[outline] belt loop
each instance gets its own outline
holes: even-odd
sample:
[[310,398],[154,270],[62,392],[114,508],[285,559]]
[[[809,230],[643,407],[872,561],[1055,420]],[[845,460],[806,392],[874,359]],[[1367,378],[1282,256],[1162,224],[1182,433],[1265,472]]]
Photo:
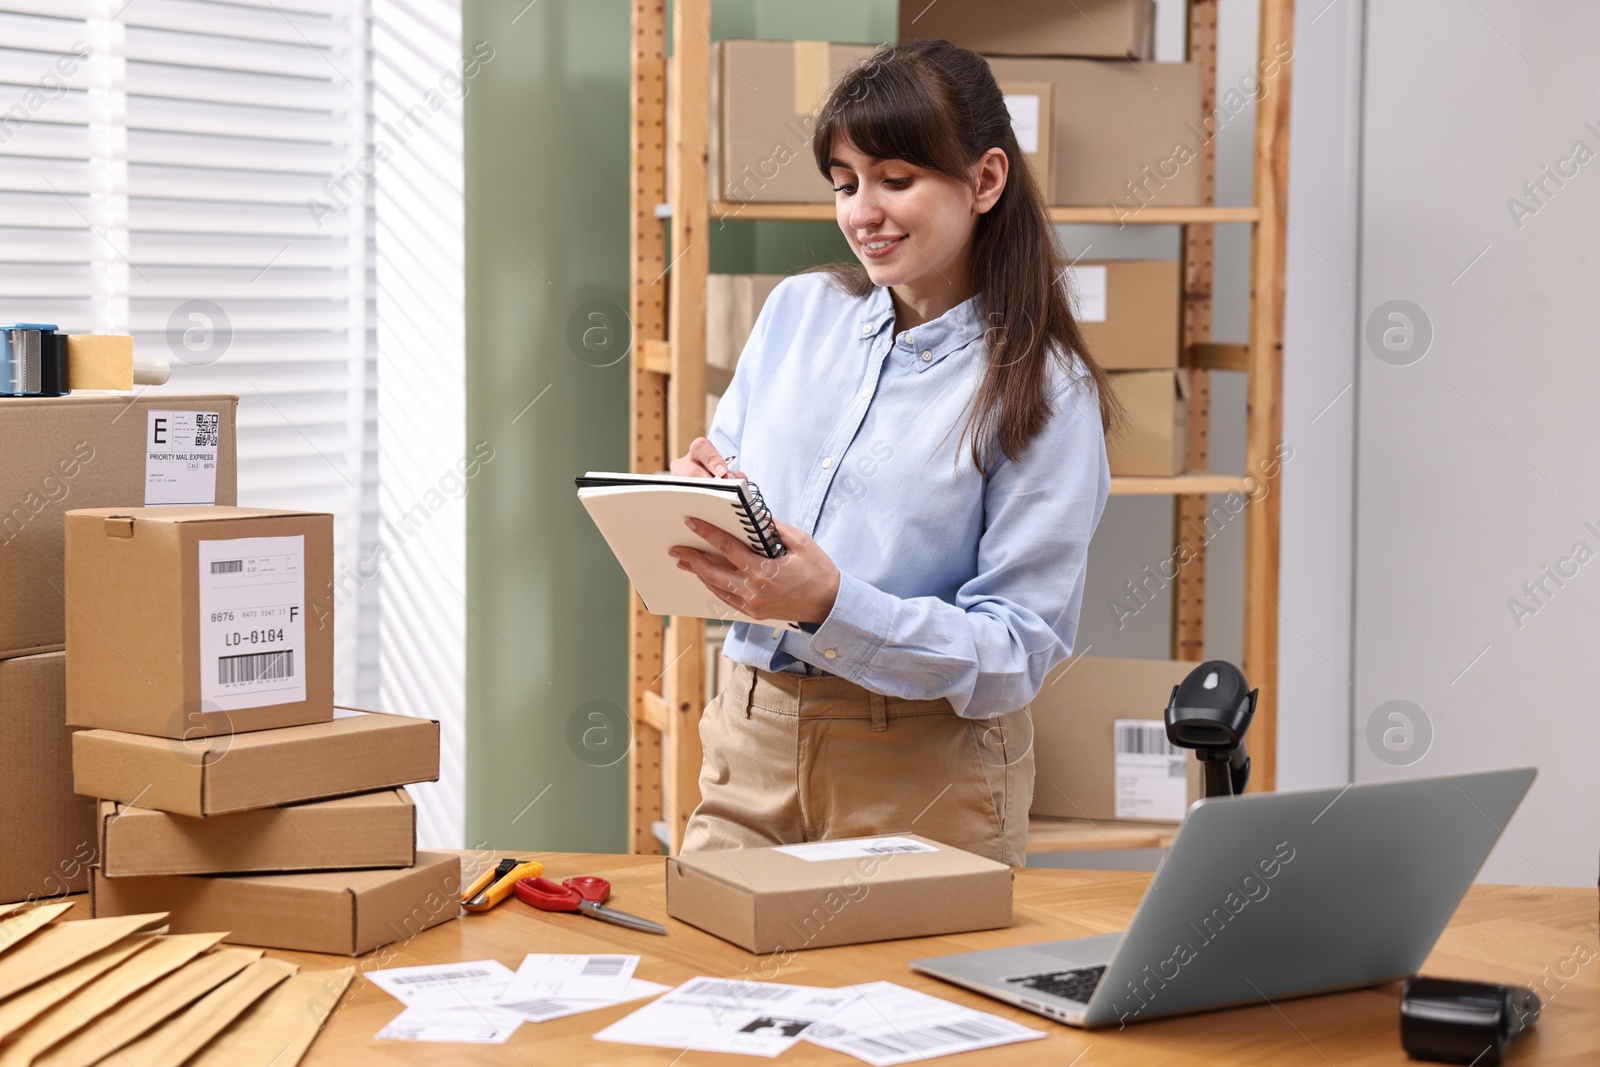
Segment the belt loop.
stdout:
[[759,673],[756,668],[750,667],[751,677],[750,686],[747,696],[744,713],[746,719],[750,719],[752,715],[752,709],[755,689],[759,678]]
[[870,732],[881,732],[888,730],[887,717],[887,698],[883,695],[872,691],[869,695],[869,704],[871,716]]

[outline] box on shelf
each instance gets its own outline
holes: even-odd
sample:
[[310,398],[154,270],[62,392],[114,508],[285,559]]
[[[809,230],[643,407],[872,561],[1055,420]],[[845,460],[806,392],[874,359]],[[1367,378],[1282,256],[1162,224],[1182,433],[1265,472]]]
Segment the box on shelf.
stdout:
[[668,858],[666,870],[667,911],[670,916],[758,954],[1006,927],[1012,924],[1012,870],[1006,865],[909,833],[894,837],[861,838],[743,849],[736,853],[700,852]]
[[710,189],[713,199],[735,203],[832,203],[835,197],[829,182],[818,171],[810,148],[815,115],[840,77],[850,68],[873,54],[877,46],[813,41],[722,40],[711,45]]
[[1169,260],[1078,261],[1067,268],[1074,313],[1090,352],[1102,368],[1110,371],[1172,369],[1179,366],[1182,292],[1179,263]]
[[1112,476],[1151,477],[1169,477],[1184,474],[1187,465],[1189,376],[1187,369],[1169,370],[1114,372],[1110,375],[1113,390],[1125,409],[1126,423],[1121,433],[1107,441],[1108,462]]
[[97,869],[92,880],[91,909],[95,918],[144,913],[156,904],[169,914],[172,934],[228,930],[227,942],[270,948],[355,956],[458,917],[461,861],[458,853],[419,851],[413,868],[265,875],[192,875],[161,877],[108,878]]
[[73,510],[66,518],[66,594],[73,608],[68,617],[67,721],[73,725],[175,738],[246,732],[330,720],[333,711],[332,520],[331,514],[219,506]]
[[411,867],[415,857],[415,808],[404,788],[249,811],[202,819],[107,801],[100,802],[98,817],[100,867],[106,877],[232,873],[276,873],[313,870]]
[[0,903],[81,892],[87,888],[88,868],[95,856],[94,803],[73,793],[71,786],[71,729],[64,724],[64,652],[0,660],[0,763],[0,833],[4,839],[4,862],[0,864]]
[[73,784],[77,793],[166,812],[202,817],[366,792],[439,779],[439,723],[432,719],[339,709],[331,722],[179,741],[109,730],[82,730],[73,737]]
[[1057,671],[1031,704],[1037,778],[1031,815],[1100,820],[1180,822],[1190,803],[1200,798],[1201,781],[1195,754],[1166,742],[1164,712],[1173,690],[1199,663],[1179,661],[1081,657]]
[[707,322],[705,379],[706,397],[706,428],[710,427],[714,419],[717,402],[726,390],[760,311],[773,290],[786,275],[770,274],[713,274],[707,276]]
[[0,561],[0,658],[61,649],[65,641],[63,526],[67,509],[108,506],[130,507],[181,502],[230,505],[236,503],[235,420],[238,397],[231,395],[164,395],[148,392],[135,396],[74,396],[0,400],[0,426],[7,447],[0,469]]
[[1154,53],[1155,0],[1076,0],[1068,4],[1057,0],[940,0],[936,4],[908,2],[900,5],[899,36],[902,41],[917,38],[942,39],[976,52],[999,55],[1151,59]]
[[1195,206],[1203,202],[1200,162],[1209,136],[1202,126],[1203,74],[1199,65],[1188,63],[1108,62],[1102,60],[988,57],[991,69],[998,83],[1048,83],[1054,86],[1054,192],[1049,201],[1056,206],[1114,207],[1132,218],[1145,207]]

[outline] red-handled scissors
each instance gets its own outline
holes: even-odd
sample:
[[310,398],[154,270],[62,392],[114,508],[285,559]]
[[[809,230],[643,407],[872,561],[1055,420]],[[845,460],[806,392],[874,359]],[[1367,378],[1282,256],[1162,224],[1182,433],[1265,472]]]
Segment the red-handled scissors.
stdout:
[[540,910],[578,912],[632,929],[664,935],[667,931],[663,925],[603,905],[610,897],[610,883],[604,878],[589,876],[567,878],[559,884],[543,877],[523,878],[515,883],[514,892],[518,898]]

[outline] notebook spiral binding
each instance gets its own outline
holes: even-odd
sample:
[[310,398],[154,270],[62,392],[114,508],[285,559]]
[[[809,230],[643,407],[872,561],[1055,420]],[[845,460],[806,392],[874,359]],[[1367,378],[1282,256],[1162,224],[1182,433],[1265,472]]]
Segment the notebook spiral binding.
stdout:
[[760,552],[769,558],[775,558],[786,553],[786,549],[778,535],[775,521],[758,487],[753,482],[745,481],[749,507],[749,518],[741,514],[739,520],[749,539],[751,550]]

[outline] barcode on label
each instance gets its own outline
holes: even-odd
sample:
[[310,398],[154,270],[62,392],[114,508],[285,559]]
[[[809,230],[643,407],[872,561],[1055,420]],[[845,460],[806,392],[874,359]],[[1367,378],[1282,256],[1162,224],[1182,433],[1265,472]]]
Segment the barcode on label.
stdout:
[[586,961],[581,974],[585,976],[598,976],[613,977],[620,974],[626,961],[626,957],[618,956],[595,956]]
[[243,560],[227,560],[225,561],[213,561],[210,565],[211,574],[226,574],[243,573]]
[[694,995],[735,999],[775,1000],[787,998],[791,992],[787,989],[756,983],[729,981],[706,980],[695,983],[684,992]]
[[397,984],[428,983],[447,983],[465,979],[489,977],[491,972],[480,968],[446,972],[436,972],[412,975],[391,975],[388,980]]
[[219,415],[215,413],[196,413],[196,425],[195,448],[215,448],[218,444]]
[[929,851],[926,847],[914,844],[897,845],[892,843],[883,845],[868,845],[863,847],[864,852],[875,854],[918,852]]
[[1152,720],[1147,722],[1131,721],[1117,722],[1115,729],[1115,754],[1156,755],[1181,755],[1180,750],[1168,740],[1163,720]]
[[259,681],[288,679],[295,677],[294,650],[288,650],[220,657],[218,661],[218,680],[221,685],[245,684]]
[[892,1034],[881,1032],[874,1035],[850,1035],[837,1039],[841,1045],[879,1054],[903,1054],[913,1052],[923,1052],[976,1042],[990,1042],[1010,1036],[1009,1032],[980,1019],[971,1019],[912,1030],[896,1029]]

